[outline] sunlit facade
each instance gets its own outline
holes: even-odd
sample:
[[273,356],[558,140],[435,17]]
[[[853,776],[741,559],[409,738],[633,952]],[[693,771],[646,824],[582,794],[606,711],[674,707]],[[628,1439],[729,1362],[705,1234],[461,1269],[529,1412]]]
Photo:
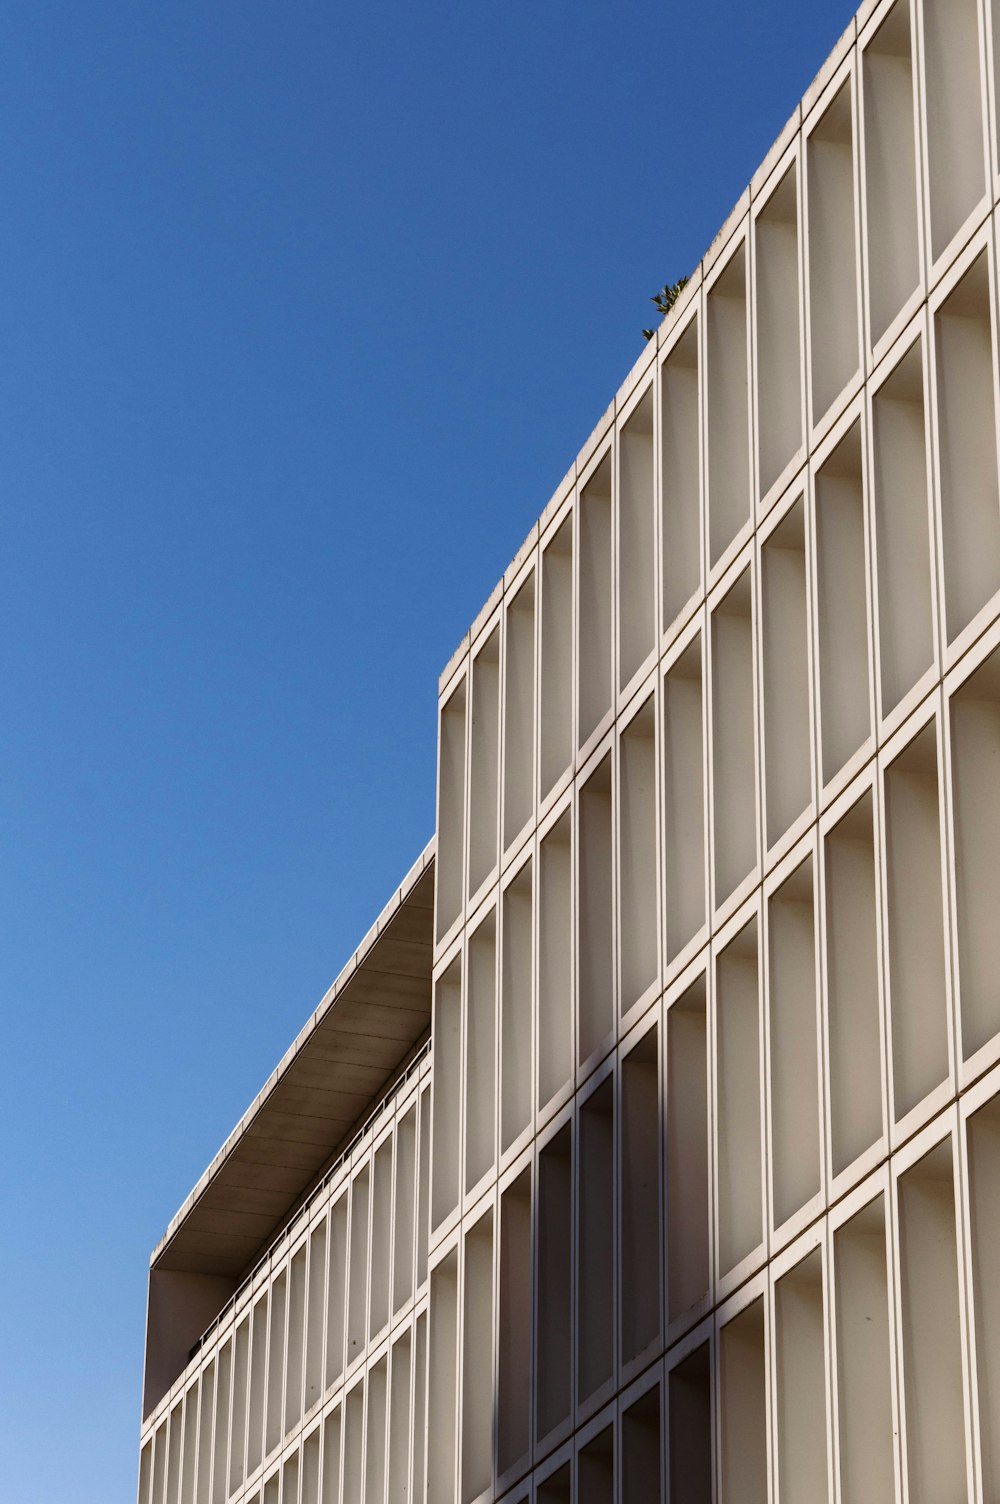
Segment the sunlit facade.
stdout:
[[992,1503],[1000,1492],[1000,895],[1000,484],[998,480],[997,209],[1000,198],[999,0],[897,0],[861,8],[441,676],[437,835],[168,1229],[152,1260],[138,1504],[649,1504]]

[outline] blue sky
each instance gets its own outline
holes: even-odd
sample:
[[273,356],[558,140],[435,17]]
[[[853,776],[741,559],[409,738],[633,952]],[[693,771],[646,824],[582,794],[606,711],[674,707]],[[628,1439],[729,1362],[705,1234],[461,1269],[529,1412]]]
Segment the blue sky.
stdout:
[[134,1497],[147,1255],[172,1214],[433,830],[436,676],[639,352],[655,288],[691,270],[853,11],[848,3],[795,0],[689,6],[585,0],[368,1],[161,0],[156,4],[15,0],[6,7],[0,126],[0,1016],[3,1233],[0,1239],[0,1440],[4,1498],[23,1504],[105,1504]]

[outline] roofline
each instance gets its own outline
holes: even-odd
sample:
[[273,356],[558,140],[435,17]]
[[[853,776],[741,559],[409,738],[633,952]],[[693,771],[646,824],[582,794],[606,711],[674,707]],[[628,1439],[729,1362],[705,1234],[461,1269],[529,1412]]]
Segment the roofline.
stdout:
[[436,855],[436,837],[432,837],[351,957],[329,988],[316,1008],[173,1217],[150,1255],[149,1265],[154,1266],[265,1108],[271,1096],[316,1029],[336,1004],[344,989],[364,963],[382,934],[427,870]]
[[625,378],[517,550],[513,558],[444,665],[438,677],[439,699],[450,689],[488,617],[505,596],[550,519],[574,489],[601,442],[632,399],[638,387],[656,361],[660,349],[675,328],[680,328],[683,312],[697,296],[706,276],[735,234],[754,201],[769,183],[769,174],[846,57],[876,7],[879,0],[862,0],[861,6],[840,35],[792,113],[782,127],[699,261],[691,270],[675,305],[662,319]]

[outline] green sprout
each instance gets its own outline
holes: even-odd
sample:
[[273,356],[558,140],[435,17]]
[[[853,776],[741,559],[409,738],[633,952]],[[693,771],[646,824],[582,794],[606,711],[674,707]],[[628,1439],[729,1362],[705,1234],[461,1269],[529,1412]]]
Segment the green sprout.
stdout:
[[[656,294],[651,299],[660,314],[666,316],[674,306],[689,279],[685,276],[672,283],[666,283],[662,289]],[[647,340],[655,337],[656,329],[644,328],[642,332]]]

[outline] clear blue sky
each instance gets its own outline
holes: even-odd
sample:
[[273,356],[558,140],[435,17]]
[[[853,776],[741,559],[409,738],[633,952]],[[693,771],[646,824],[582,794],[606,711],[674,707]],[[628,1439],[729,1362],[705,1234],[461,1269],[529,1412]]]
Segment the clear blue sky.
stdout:
[[165,1224],[432,832],[436,676],[640,350],[652,291],[692,268],[853,11],[850,0],[598,5],[594,0],[369,1],[249,0],[12,0],[5,9],[0,124],[0,1049],[0,1205],[0,1499],[16,1504],[104,1504],[134,1498],[147,1257]]

